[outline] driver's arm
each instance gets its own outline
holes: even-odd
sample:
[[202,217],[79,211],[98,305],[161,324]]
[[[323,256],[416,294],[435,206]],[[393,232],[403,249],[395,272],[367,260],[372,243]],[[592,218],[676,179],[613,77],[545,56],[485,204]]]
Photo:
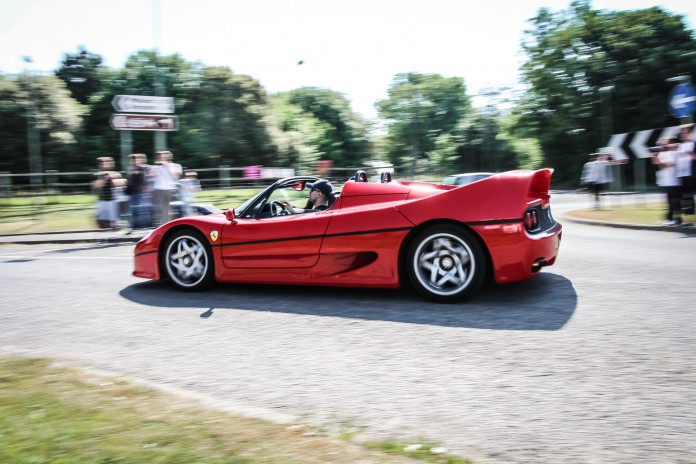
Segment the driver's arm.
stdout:
[[287,201],[283,201],[281,202],[284,206],[290,213],[296,214],[299,212]]
[[282,202],[282,203],[290,213],[295,214],[313,212],[317,211],[313,209],[294,208],[289,202],[285,201]]

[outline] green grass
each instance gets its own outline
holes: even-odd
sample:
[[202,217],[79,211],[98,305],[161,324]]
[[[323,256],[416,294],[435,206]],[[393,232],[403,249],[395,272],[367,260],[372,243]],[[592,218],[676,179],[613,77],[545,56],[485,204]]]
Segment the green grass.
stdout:
[[123,380],[56,366],[46,359],[11,358],[0,358],[0,462],[20,464],[64,463],[96,464],[117,463],[122,464],[163,463],[249,464],[336,463],[408,463],[413,458],[433,463],[463,464],[468,462],[439,452],[434,446],[423,447],[405,446],[392,441],[371,444],[369,449],[354,442],[343,441],[337,436],[328,436],[303,425],[288,426],[234,416],[201,407],[193,400],[132,384]]
[[[97,198],[93,195],[65,195],[56,196],[0,198],[0,234],[17,234],[96,229],[94,218],[94,208]],[[237,206],[260,190],[257,189],[230,189],[198,192],[197,202],[204,204],[211,204],[221,209]]]
[[[621,223],[653,226],[658,225],[666,219],[666,205],[661,203],[641,203],[643,204],[611,205],[604,205],[598,209],[593,208],[580,210],[569,213],[570,216],[583,219],[612,222]],[[696,223],[696,215],[684,215],[682,218],[684,223]]]

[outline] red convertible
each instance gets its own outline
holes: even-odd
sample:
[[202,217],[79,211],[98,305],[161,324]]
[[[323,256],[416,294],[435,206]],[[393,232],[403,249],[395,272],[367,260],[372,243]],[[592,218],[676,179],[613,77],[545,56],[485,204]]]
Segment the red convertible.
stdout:
[[460,301],[475,294],[487,278],[502,283],[524,280],[535,275],[544,267],[555,263],[563,229],[551,215],[549,188],[553,169],[534,170],[521,170],[505,172],[462,186],[417,182],[393,181],[386,172],[378,182],[368,182],[365,172],[359,171],[337,191],[332,193],[328,210],[298,214],[317,178],[309,176],[292,177],[279,180],[236,208],[223,213],[177,219],[160,226],[136,245],[134,276],[156,280],[166,278],[183,290],[201,290],[216,282],[395,288],[410,284],[424,297],[439,302]]

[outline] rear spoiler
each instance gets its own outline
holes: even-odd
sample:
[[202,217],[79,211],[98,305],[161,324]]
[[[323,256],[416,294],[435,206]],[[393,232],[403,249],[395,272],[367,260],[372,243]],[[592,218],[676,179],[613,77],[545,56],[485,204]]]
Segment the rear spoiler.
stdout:
[[554,171],[554,168],[543,168],[545,169],[536,170],[533,174],[529,185],[528,198],[531,200],[541,199],[543,204],[548,203],[550,196],[549,194],[551,178]]

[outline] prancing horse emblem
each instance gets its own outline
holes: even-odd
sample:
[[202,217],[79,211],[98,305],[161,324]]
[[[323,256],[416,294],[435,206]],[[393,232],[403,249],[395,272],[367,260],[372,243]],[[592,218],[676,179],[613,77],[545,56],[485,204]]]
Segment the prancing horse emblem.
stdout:
[[211,239],[213,242],[217,241],[218,237],[218,231],[211,231],[210,234]]

